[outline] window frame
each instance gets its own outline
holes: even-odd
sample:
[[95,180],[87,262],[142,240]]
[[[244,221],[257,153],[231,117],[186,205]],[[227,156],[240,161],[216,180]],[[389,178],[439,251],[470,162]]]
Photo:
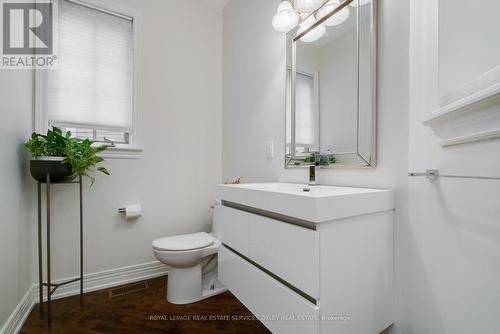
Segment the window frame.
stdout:
[[[316,148],[312,145],[302,144],[300,146],[310,150],[310,152],[294,153],[296,156],[301,157],[308,156],[312,152],[320,150],[320,133],[319,129],[320,125],[320,107],[319,74],[318,70],[303,66],[298,66],[295,72],[313,78],[313,90],[314,88],[313,96],[314,106],[313,115],[315,119],[315,124],[314,128],[315,134]],[[290,138],[286,138],[286,150],[291,153],[291,141],[289,144],[288,139]],[[291,126],[291,120],[288,116],[288,110],[286,110],[287,117],[286,123],[286,127]],[[287,65],[287,72],[286,77],[288,77],[288,71],[292,72],[292,67]],[[286,80],[287,89],[288,91],[288,80]]]
[[[141,55],[140,50],[141,18],[140,13],[136,10],[113,1],[93,0],[58,0],[61,1],[68,1],[92,9],[132,19],[133,43],[133,87],[132,128],[129,134],[129,144],[123,144],[116,143],[116,147],[110,147],[100,155],[105,158],[132,159],[139,159],[142,155],[141,129],[142,117],[142,112],[141,108],[142,104],[141,77]],[[34,122],[33,127],[35,132],[44,133],[48,130],[49,126],[47,102],[47,91],[48,87],[47,83],[49,70],[33,70],[33,78]]]

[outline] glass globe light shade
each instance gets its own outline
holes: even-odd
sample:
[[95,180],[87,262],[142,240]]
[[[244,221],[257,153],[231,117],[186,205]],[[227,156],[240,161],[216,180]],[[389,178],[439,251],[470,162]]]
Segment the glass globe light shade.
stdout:
[[322,5],[324,1],[322,0],[296,0],[295,3],[295,7],[298,12],[303,13],[310,13],[316,10]]
[[278,13],[284,10],[293,9],[293,6],[291,2],[287,0],[288,1],[281,1],[278,7],[277,12]]
[[[326,32],[326,27],[322,24],[307,33],[306,35],[302,36],[300,40],[306,43],[314,42],[315,41],[321,38]],[[302,23],[297,33],[300,34],[308,29],[312,26],[317,22],[314,16],[310,16],[307,20]]]
[[[339,25],[346,21],[350,15],[350,11],[348,7],[345,7],[336,13],[323,23],[327,26],[334,26]],[[323,18],[334,10],[340,3],[336,0],[332,0],[319,10],[318,14],[318,18]]]
[[272,23],[274,29],[282,33],[286,33],[295,27],[299,23],[300,19],[299,15],[293,8],[292,4],[288,1],[284,1],[280,3],[280,4],[276,13],[273,18]]

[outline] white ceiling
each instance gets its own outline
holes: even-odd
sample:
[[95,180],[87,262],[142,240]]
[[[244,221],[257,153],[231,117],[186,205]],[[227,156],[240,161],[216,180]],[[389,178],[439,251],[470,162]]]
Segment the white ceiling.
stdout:
[[218,9],[223,10],[226,6],[231,0],[200,0],[211,6]]

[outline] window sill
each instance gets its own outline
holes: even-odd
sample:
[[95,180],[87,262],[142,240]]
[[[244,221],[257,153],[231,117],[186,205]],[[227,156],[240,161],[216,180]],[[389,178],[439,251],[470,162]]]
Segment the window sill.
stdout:
[[143,150],[142,148],[134,147],[109,147],[107,150],[100,154],[98,155],[101,157],[105,159],[140,159],[142,156]]

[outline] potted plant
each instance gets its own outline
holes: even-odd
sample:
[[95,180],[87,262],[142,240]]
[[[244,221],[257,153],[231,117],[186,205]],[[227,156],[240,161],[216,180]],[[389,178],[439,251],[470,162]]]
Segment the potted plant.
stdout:
[[[320,165],[324,166],[337,163],[337,157],[336,159],[335,155],[330,155],[326,154],[320,156]],[[314,154],[304,158],[304,163],[315,163],[315,156]]]
[[[91,186],[94,182],[95,178],[89,174],[96,165],[105,160],[97,154],[106,150],[108,146],[93,147],[94,142],[88,139],[71,138],[71,132],[67,131],[64,135],[60,128],[54,127],[48,130],[46,135],[34,133],[25,145],[31,153],[33,158],[30,162],[30,171],[33,178],[40,182],[45,182],[47,174],[50,175],[50,182],[56,182],[71,181],[77,176],[87,176],[91,181]],[[96,170],[107,175],[110,175],[106,168],[99,166]]]

